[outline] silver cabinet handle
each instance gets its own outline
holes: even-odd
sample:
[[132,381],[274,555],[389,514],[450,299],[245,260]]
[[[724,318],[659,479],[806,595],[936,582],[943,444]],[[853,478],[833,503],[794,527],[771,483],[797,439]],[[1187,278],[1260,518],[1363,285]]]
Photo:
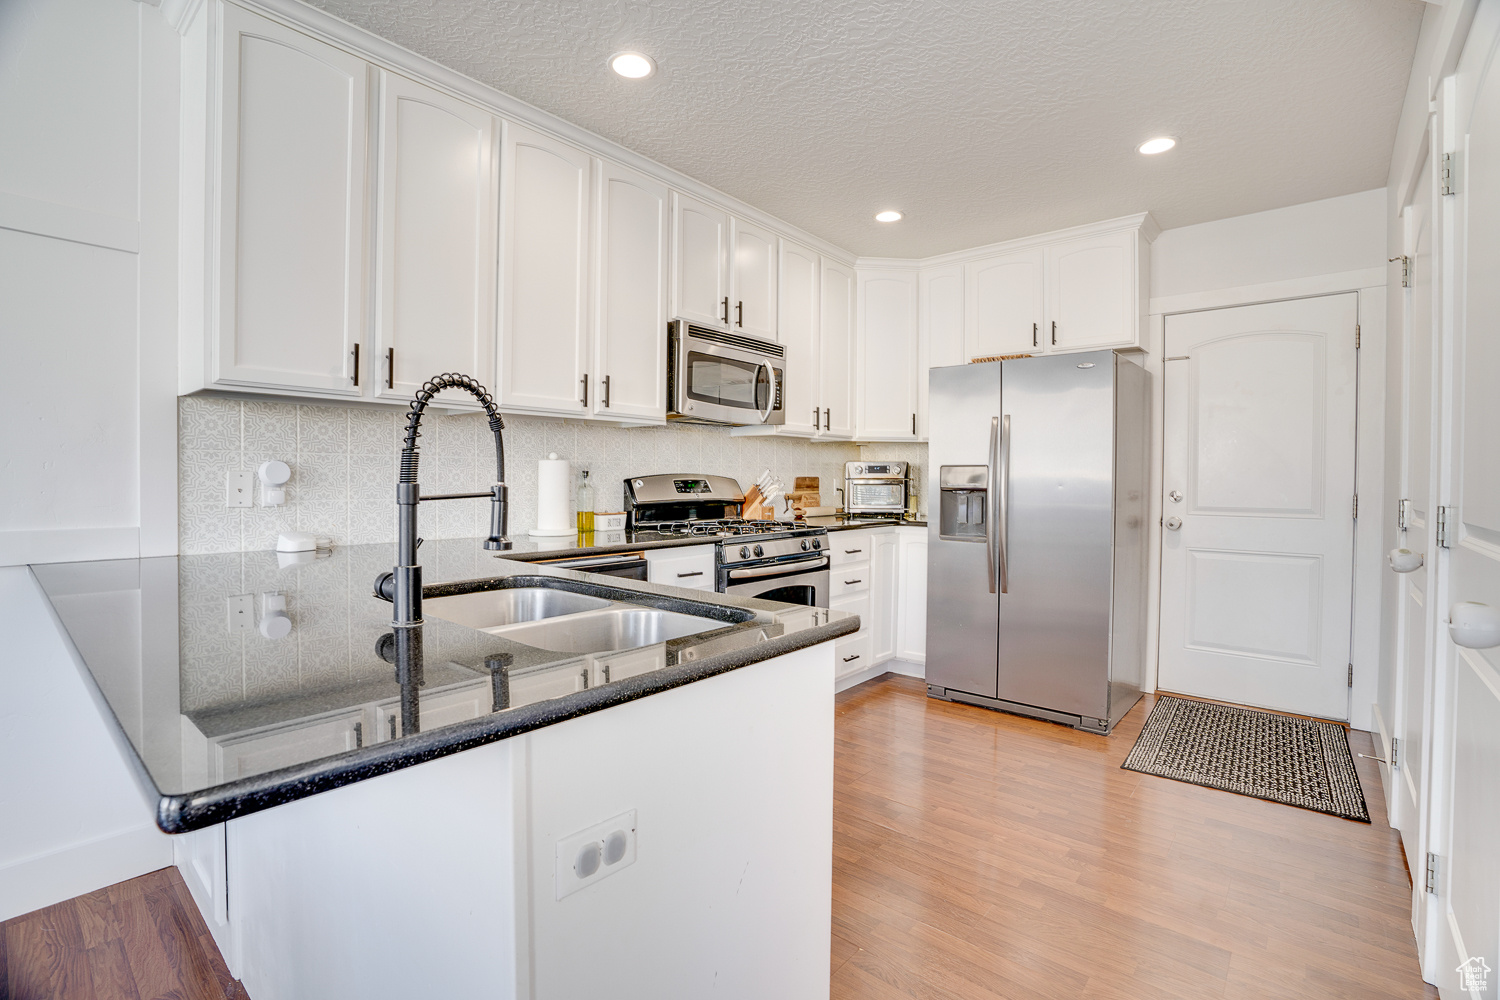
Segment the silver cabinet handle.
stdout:
[[355,722],[353,726],[353,732],[356,742],[356,748],[362,748],[363,743],[362,722]]
[[394,348],[392,347],[387,349],[387,369],[386,388],[390,389],[394,389]]
[[831,410],[828,408],[824,408],[824,430],[831,431]]
[[743,327],[743,301],[736,302],[736,327]]
[[723,308],[722,322],[727,325],[729,322],[729,300],[726,295],[722,300],[722,310]]
[[1057,323],[1055,320],[1051,322],[1051,343],[1054,347],[1057,343]]
[[603,379],[602,385],[603,391],[603,397],[602,404],[603,408],[610,408],[610,396],[611,376],[607,375]]
[[589,392],[589,377],[587,373],[580,379],[582,386],[582,393],[581,404],[584,408],[588,406]]
[[1038,324],[1033,322],[1033,347],[1039,346],[1038,335]]
[[815,421],[815,430],[821,430],[821,412],[819,408],[815,407],[813,409]]

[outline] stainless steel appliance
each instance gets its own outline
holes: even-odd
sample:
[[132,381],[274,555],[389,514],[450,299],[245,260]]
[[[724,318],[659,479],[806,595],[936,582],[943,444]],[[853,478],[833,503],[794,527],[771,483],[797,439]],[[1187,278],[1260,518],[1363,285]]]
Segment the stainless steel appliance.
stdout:
[[853,461],[845,464],[845,512],[852,514],[887,514],[899,517],[905,513],[909,486],[907,462],[875,462]]
[[627,525],[639,541],[642,532],[703,537],[716,544],[716,588],[718,592],[824,608],[828,607],[830,581],[826,528],[773,521],[756,521],[740,518],[744,496],[736,480],[720,476],[670,474],[630,477],[624,482]]
[[1143,368],[1109,350],[937,368],[930,372],[929,496],[938,497],[937,510],[929,515],[927,674],[929,695],[1062,722],[1088,731],[1108,732],[1140,697],[1144,648],[1148,377]]
[[785,348],[777,342],[743,334],[729,333],[692,324],[682,319],[669,323],[667,416],[671,419],[690,422],[743,425],[784,424],[783,389],[785,382]]
[[578,571],[643,581],[647,579],[648,565],[643,552],[626,552],[591,556],[541,560],[536,562],[557,568],[572,569]]

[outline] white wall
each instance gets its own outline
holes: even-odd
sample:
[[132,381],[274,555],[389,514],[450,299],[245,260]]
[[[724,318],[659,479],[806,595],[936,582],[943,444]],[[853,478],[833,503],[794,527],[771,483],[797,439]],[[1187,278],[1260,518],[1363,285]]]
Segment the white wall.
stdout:
[[175,541],[175,412],[170,402],[175,378],[176,144],[177,38],[155,9],[119,0],[41,0],[0,5],[0,195],[0,356],[0,396],[6,400],[11,430],[0,442],[0,564],[171,552]]
[[[1355,528],[1354,618],[1351,657],[1355,672],[1350,705],[1350,725],[1367,730],[1374,727],[1372,712],[1380,677],[1381,592],[1384,562],[1380,530],[1385,518],[1385,439],[1386,191],[1375,190],[1162,232],[1152,246],[1150,342],[1146,365],[1153,377],[1152,531],[1149,622],[1159,623],[1162,405],[1162,353],[1163,317],[1169,314],[1350,290],[1360,292],[1359,316],[1362,338],[1359,366],[1356,488],[1361,504]],[[1158,634],[1154,627],[1147,647],[1153,689]]]
[[[0,284],[0,398],[5,399],[8,431],[0,440],[0,567],[23,562],[170,553],[175,545],[175,383],[177,38],[155,8],[122,0],[36,0],[0,4]],[[0,630],[8,639],[0,674],[0,920],[171,864],[171,850],[115,741],[116,730],[95,705],[72,652],[28,570],[0,568]]]
[[1385,266],[1385,188],[1161,232],[1151,249],[1151,296],[1155,298],[1250,286]]

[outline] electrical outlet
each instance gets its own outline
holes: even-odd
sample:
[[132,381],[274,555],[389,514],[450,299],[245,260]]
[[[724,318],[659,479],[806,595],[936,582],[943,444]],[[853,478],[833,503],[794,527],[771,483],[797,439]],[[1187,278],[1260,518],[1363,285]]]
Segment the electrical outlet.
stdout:
[[634,863],[636,856],[636,812],[632,810],[558,841],[556,845],[555,868],[556,899],[560,900]]
[[229,632],[253,630],[255,623],[253,596],[248,594],[231,596],[226,599],[227,625]]
[[253,481],[251,472],[247,470],[231,470],[226,471],[225,483],[226,497],[226,507],[233,508],[248,508],[253,506]]

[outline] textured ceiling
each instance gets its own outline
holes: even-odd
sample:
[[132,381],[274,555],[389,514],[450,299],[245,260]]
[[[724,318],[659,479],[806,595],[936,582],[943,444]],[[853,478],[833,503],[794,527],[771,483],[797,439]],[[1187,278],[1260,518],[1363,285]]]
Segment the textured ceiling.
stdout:
[[[1383,186],[1424,5],[1416,0],[648,0],[312,0],[336,15],[703,181],[862,256],[923,256],[1147,210],[1167,229]],[[646,81],[622,81],[606,69],[607,56],[627,47],[651,54],[660,70]],[[1151,159],[1133,151],[1139,141],[1161,133],[1181,137],[1178,149]],[[873,222],[875,210],[898,207],[908,217],[892,226]]]

